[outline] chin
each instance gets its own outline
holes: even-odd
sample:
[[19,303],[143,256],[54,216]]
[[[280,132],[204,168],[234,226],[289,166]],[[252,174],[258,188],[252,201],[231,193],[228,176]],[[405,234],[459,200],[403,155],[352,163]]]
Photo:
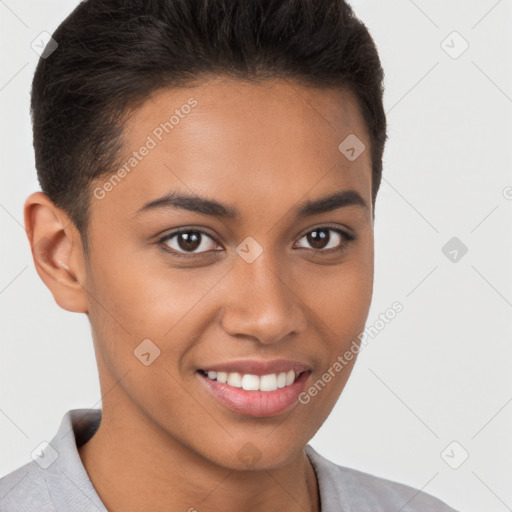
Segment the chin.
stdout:
[[[258,437],[254,435],[248,435],[244,440],[241,435],[235,439],[228,445],[223,442],[216,453],[202,454],[213,463],[230,470],[239,471],[269,470],[279,468],[287,465],[301,455],[308,441],[300,443],[297,437],[292,434],[286,436],[280,436],[276,435],[274,439],[271,439],[272,435],[265,434],[266,437]],[[283,426],[276,429],[287,427]]]

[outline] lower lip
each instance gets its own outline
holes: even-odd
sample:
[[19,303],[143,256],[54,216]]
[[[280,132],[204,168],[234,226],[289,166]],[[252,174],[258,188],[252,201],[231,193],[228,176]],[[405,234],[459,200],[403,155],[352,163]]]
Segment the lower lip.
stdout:
[[298,401],[299,394],[300,395],[311,372],[307,371],[300,374],[292,385],[272,391],[247,391],[241,388],[237,388],[211,379],[199,372],[197,374],[203,381],[209,390],[218,401],[232,411],[237,413],[255,417],[265,417],[274,416],[286,412],[294,406]]

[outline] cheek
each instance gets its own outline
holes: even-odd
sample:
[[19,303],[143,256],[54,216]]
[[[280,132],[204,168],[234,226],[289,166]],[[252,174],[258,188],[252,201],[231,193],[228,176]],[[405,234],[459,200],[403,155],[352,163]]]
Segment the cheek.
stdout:
[[338,345],[351,341],[354,335],[357,336],[364,328],[371,303],[373,290],[373,253],[369,251],[362,255],[357,255],[338,266],[315,272],[314,278],[308,280],[311,287],[302,291],[305,301],[327,329],[326,339],[336,339]]
[[[115,253],[96,253],[88,280],[88,289],[90,293],[90,321],[96,332],[104,359],[113,375],[118,379],[129,369],[134,376],[143,378],[146,387],[159,388],[160,384],[165,388],[174,387],[167,372],[159,375],[155,368],[164,367],[174,372],[179,370],[196,341],[207,328],[212,319],[212,299],[216,305],[220,302],[215,296],[215,286],[226,272],[226,268],[174,268],[162,258],[146,259],[137,256],[137,252],[125,250]],[[147,369],[134,353],[143,342],[159,356]],[[152,374],[151,384],[143,377]]]
[[[190,331],[190,322],[194,320],[194,307],[205,292],[189,287],[191,280],[178,270],[149,264],[120,254],[102,259],[98,257],[93,263],[88,281],[90,296],[90,320],[105,369],[116,382],[122,380],[121,386],[132,400],[140,406],[155,410],[178,410],[188,395],[179,383],[177,368],[183,355],[187,353],[194,338]],[[199,412],[194,410],[191,416],[193,420],[200,421]]]
[[309,305],[314,315],[312,319],[316,326],[317,332],[321,332],[324,342],[322,349],[316,353],[321,363],[305,390],[301,404],[308,412],[308,417],[317,419],[309,425],[311,436],[319,428],[338,400],[349,378],[356,361],[359,351],[360,340],[359,336],[364,330],[371,302],[373,283],[373,259],[369,258],[356,258],[319,279],[318,274],[314,280],[317,291],[309,294]]
[[91,309],[108,322],[113,321],[119,329],[134,333],[138,336],[161,338],[198,303],[209,288],[213,287],[221,275],[214,271],[207,272],[200,269],[172,267],[165,257],[150,249],[145,249],[145,255],[139,248],[127,246],[122,249],[114,248],[122,246],[113,243],[95,253],[88,279],[91,298]]

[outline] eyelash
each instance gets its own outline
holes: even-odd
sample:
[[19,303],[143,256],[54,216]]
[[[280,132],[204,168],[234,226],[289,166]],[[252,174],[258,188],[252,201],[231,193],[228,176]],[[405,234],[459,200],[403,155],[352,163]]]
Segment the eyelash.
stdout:
[[[170,248],[165,242],[180,234],[194,232],[200,233],[210,238],[217,243],[219,243],[207,232],[200,228],[186,228],[175,231],[164,236],[158,240],[158,244],[167,252],[179,258],[186,258],[191,259],[202,256],[215,251],[206,251],[198,253],[188,253],[180,252]],[[342,230],[341,229],[329,226],[320,226],[309,230],[300,236],[299,240],[308,234],[315,231],[321,231],[325,230],[329,231],[333,231],[340,235],[345,241],[340,247],[327,249],[308,249],[302,247],[298,249],[304,249],[312,251],[316,254],[322,254],[341,253],[345,251],[351,243],[357,239],[357,237]]]

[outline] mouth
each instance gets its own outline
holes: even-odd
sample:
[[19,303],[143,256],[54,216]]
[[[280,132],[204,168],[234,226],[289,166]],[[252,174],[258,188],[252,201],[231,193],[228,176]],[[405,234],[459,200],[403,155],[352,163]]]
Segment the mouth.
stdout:
[[198,369],[196,373],[206,388],[219,403],[233,412],[247,416],[260,417],[274,416],[288,412],[298,403],[298,397],[303,390],[311,372],[311,368],[306,365],[290,361],[277,361],[270,363],[266,363],[251,361],[245,361]]
[[303,372],[297,373],[292,369],[286,372],[272,373],[259,376],[254,374],[247,373],[243,374],[239,372],[230,372],[211,370],[207,372],[204,370],[198,370],[202,375],[211,380],[219,383],[226,384],[231,387],[238,388],[248,391],[253,391],[270,392],[291,386]]

